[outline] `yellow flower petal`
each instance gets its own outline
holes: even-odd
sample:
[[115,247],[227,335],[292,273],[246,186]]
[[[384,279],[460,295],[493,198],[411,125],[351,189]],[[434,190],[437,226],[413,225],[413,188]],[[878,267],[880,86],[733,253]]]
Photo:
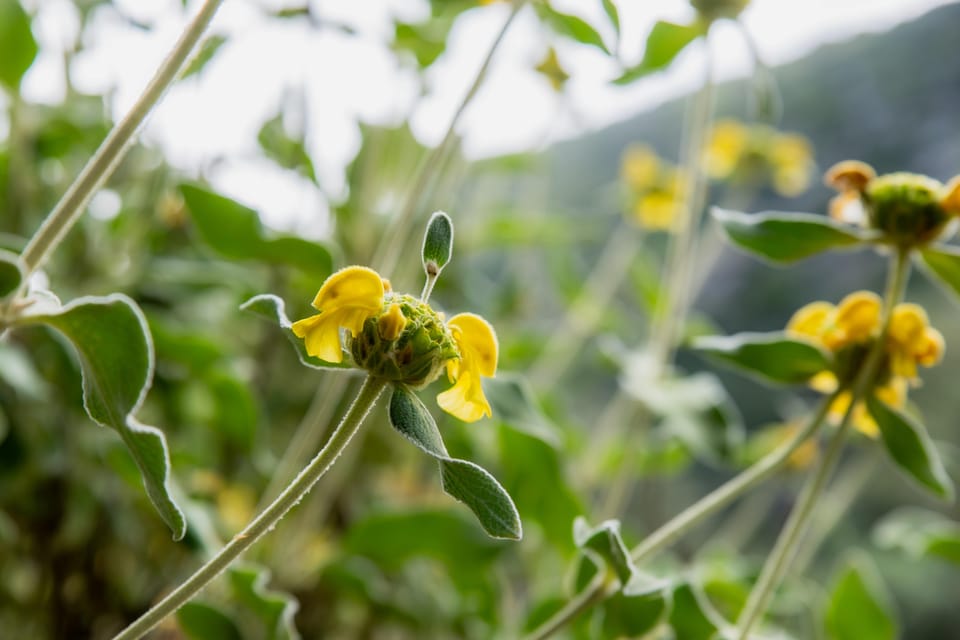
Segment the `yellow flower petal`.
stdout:
[[917,362],[926,367],[930,367],[939,363],[943,356],[945,349],[945,342],[942,334],[937,330],[931,327],[927,327],[924,333],[924,338],[921,346],[916,353]]
[[323,283],[312,304],[321,312],[314,316],[295,322],[292,327],[294,333],[305,340],[305,346],[308,354],[333,363],[342,362],[342,351],[340,341],[340,327],[347,328],[354,337],[361,330],[366,319],[378,313],[383,305],[385,281],[374,271],[366,267],[351,266],[334,273]]
[[806,305],[795,312],[787,324],[786,333],[793,337],[814,338],[817,342],[828,326],[831,317],[835,310],[834,305],[822,301],[818,301]]
[[832,327],[827,332],[824,336],[824,342],[830,348],[836,350],[848,344],[865,341],[880,329],[881,300],[879,296],[872,292],[866,291],[859,291],[848,295],[838,305]]
[[639,191],[646,190],[656,183],[660,169],[660,160],[651,147],[641,144],[634,144],[627,148],[623,155],[621,162],[621,176],[629,187]]
[[825,184],[841,192],[850,191],[863,192],[866,188],[867,184],[876,177],[876,172],[871,166],[863,162],[854,160],[846,160],[833,165],[826,173],[824,177]]
[[495,373],[498,356],[498,344],[493,328],[482,318],[474,314],[464,313],[453,316],[448,323],[461,357],[447,362],[448,377],[455,382],[454,386],[438,395],[437,402],[442,409],[466,422],[474,422],[484,416],[492,416],[492,411],[482,389],[481,376],[492,377]]
[[706,171],[709,176],[719,179],[725,178],[733,173],[749,140],[749,130],[742,124],[734,120],[721,120],[716,123],[712,131],[704,152],[704,158]]
[[941,201],[941,206],[949,213],[960,216],[960,176],[956,176],[947,183],[943,190],[944,195]]

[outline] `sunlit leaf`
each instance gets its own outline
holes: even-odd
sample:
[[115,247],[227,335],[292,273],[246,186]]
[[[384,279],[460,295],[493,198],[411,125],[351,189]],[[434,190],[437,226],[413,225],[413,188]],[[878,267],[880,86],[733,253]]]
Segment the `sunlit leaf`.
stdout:
[[17,290],[23,279],[23,272],[17,255],[11,252],[0,249],[0,300]]
[[300,607],[298,601],[288,593],[269,589],[270,572],[264,567],[247,562],[230,567],[227,572],[228,579],[234,600],[250,611],[264,624],[267,640],[299,640],[300,636],[294,624],[294,617]]
[[960,296],[960,248],[951,246],[941,245],[934,248],[924,249],[921,253],[922,260],[938,281],[944,285],[956,296]]
[[954,494],[953,484],[942,464],[940,457],[923,424],[875,397],[869,397],[867,401],[868,410],[877,423],[886,450],[898,467],[921,485],[947,501],[952,501]]
[[139,423],[135,417],[152,382],[154,363],[153,347],[145,318],[135,303],[124,295],[114,294],[109,296],[80,298],[53,313],[28,317],[27,322],[46,324],[64,335],[76,349],[82,370],[84,408],[94,421],[117,431],[132,455],[142,475],[147,494],[178,541],[185,534],[186,524],[183,514],[172,498],[169,485],[170,462],[165,437],[159,429]]
[[210,605],[198,602],[188,602],[177,611],[176,617],[180,628],[190,640],[206,640],[212,638],[216,638],[224,640],[242,640],[243,636],[238,628],[229,615]]
[[180,189],[201,239],[218,253],[227,258],[239,260],[254,260],[274,264],[283,264],[297,267],[309,273],[320,281],[331,273],[333,261],[330,251],[323,245],[294,236],[278,234],[266,234],[255,211],[230,199],[195,185],[183,184]]
[[644,55],[640,63],[626,70],[613,83],[620,85],[629,84],[655,71],[668,67],[679,53],[688,46],[691,42],[704,33],[704,27],[698,23],[684,25],[663,21],[657,21],[647,38]]
[[397,384],[391,397],[389,408],[390,421],[394,428],[424,452],[437,459],[440,466],[443,489],[450,495],[466,504],[475,514],[486,532],[492,537],[519,540],[522,536],[522,528],[519,516],[511,498],[495,478],[479,466],[471,462],[449,457],[433,417],[419,399],[406,387]]
[[864,232],[821,215],[798,213],[763,213],[749,214],[714,207],[711,211],[733,244],[746,251],[774,263],[788,263],[797,261],[827,250],[853,248],[869,240],[869,236]]
[[32,34],[30,17],[26,14],[18,0],[0,0],[0,82],[12,91],[18,90],[21,79],[36,58],[38,50],[37,43]]
[[804,383],[816,374],[830,367],[830,358],[824,351],[808,342],[788,338],[781,332],[770,333],[742,333],[729,336],[713,336],[698,338],[692,342],[693,348],[721,362],[733,365],[746,372],[777,383],[794,384]]
[[900,637],[896,623],[890,614],[891,607],[877,572],[864,556],[859,556],[854,560],[849,561],[838,576],[830,597],[825,617],[826,636],[831,640],[893,640]]
[[538,14],[545,23],[560,35],[568,37],[580,43],[596,47],[607,54],[611,53],[600,34],[589,23],[578,17],[555,10],[545,3],[536,3],[534,6]]
[[621,27],[619,13],[615,3],[611,0],[603,0],[602,5],[605,12],[619,39]]
[[918,508],[906,507],[895,511],[884,518],[875,528],[873,536],[877,545],[884,548],[899,548],[916,557],[930,556],[945,559],[960,566],[960,522],[950,519],[943,514]]
[[319,184],[313,162],[307,150],[303,139],[292,136],[287,132],[284,126],[284,117],[282,113],[278,113],[277,115],[264,123],[259,132],[257,138],[259,145],[266,155],[280,166],[284,168],[296,171],[316,184]]
[[278,325],[293,346],[302,364],[315,369],[348,369],[353,368],[353,364],[347,353],[344,354],[344,361],[340,363],[330,363],[307,353],[304,341],[292,332],[292,324],[285,312],[285,304],[283,300],[273,294],[262,294],[252,298],[240,306],[242,310],[251,312],[273,323]]

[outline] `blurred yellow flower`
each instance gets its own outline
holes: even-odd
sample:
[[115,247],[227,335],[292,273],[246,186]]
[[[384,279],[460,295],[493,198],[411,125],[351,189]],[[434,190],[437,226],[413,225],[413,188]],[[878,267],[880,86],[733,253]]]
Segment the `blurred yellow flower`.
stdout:
[[630,197],[629,209],[635,222],[646,229],[656,231],[667,231],[676,230],[683,218],[684,210],[684,194],[687,182],[684,173],[674,166],[661,160],[649,145],[635,144],[628,147],[622,157],[620,174]]
[[746,125],[733,119],[723,119],[716,122],[709,136],[703,152],[703,158],[707,174],[714,179],[745,183],[760,183],[767,180],[776,192],[788,197],[798,196],[809,187],[814,164],[812,146],[805,137],[794,133],[782,133],[764,125]]
[[479,316],[471,313],[462,313],[452,317],[448,323],[460,353],[460,358],[448,361],[446,366],[449,380],[456,383],[452,388],[438,395],[437,402],[442,409],[466,422],[473,422],[484,416],[491,416],[491,408],[484,394],[480,376],[493,377],[496,371],[498,356],[498,343],[494,330],[488,322]]
[[562,91],[570,76],[561,65],[555,49],[550,47],[544,57],[534,69],[544,76],[550,83],[553,89],[558,92]]
[[859,342],[864,342],[880,330],[881,299],[875,294],[868,291],[859,291],[848,295],[837,306],[821,301],[808,304],[797,311],[789,321],[786,330],[788,335],[810,339],[831,351],[835,352],[848,345]]
[[438,405],[453,415],[469,423],[492,414],[482,388],[481,377],[493,377],[497,366],[498,350],[496,335],[489,323],[478,315],[467,313],[458,314],[447,322],[426,303],[410,296],[393,293],[387,280],[368,267],[351,266],[334,273],[323,283],[312,304],[320,313],[293,323],[291,328],[295,335],[303,339],[307,353],[327,362],[338,363],[344,361],[340,329],[347,329],[352,337],[351,348],[355,365],[385,379],[418,388],[434,381],[444,368],[454,386],[438,396]]
[[[907,393],[907,382],[904,378],[893,377],[886,384],[875,387],[873,391],[874,396],[894,408],[901,409],[906,405]],[[851,422],[853,427],[865,435],[872,438],[876,437],[879,432],[878,424],[869,413],[864,402],[859,402],[851,414]],[[828,413],[829,418],[835,422],[840,422],[850,406],[851,395],[848,390],[840,393],[830,406]]]

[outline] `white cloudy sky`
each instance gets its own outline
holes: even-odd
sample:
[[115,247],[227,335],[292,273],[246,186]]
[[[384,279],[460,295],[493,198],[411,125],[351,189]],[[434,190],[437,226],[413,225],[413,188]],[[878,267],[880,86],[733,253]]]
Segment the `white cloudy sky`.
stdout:
[[[305,180],[274,168],[257,156],[255,135],[264,120],[274,115],[286,90],[302,90],[307,98],[308,144],[323,185],[334,194],[343,193],[343,168],[359,147],[358,120],[394,124],[410,116],[415,132],[425,143],[437,143],[509,9],[502,4],[470,10],[455,25],[448,51],[429,72],[427,96],[419,97],[414,77],[398,65],[386,46],[395,16],[410,21],[426,14],[428,4],[421,0],[313,0],[318,15],[355,27],[358,35],[350,37],[329,29],[317,31],[300,22],[264,20],[262,8],[284,6],[269,0],[226,0],[210,31],[228,36],[228,42],[203,73],[176,86],[155,113],[144,134],[150,142],[160,145],[175,164],[190,172],[220,158],[210,176],[219,189],[261,210],[274,226],[294,227],[326,206],[323,196]],[[477,157],[529,149],[620,120],[694,87],[700,78],[703,52],[691,49],[670,70],[625,89],[608,85],[617,72],[616,66],[593,48],[564,43],[557,47],[563,64],[573,76],[560,110],[557,95],[531,70],[554,40],[526,10],[510,29],[486,83],[462,121],[466,153]],[[117,0],[124,14],[152,27],[138,30],[108,9],[97,16],[84,53],[71,71],[81,91],[112,94],[112,107],[118,114],[130,105],[199,3],[192,0],[184,13],[180,0]],[[825,42],[841,40],[858,33],[883,30],[923,13],[946,0],[754,0],[742,17],[767,61],[774,64],[796,59]],[[78,21],[70,0],[25,0],[37,15],[34,29],[45,51],[25,79],[24,92],[29,100],[56,101],[62,97],[62,46],[74,36]],[[686,21],[692,16],[686,0],[616,0],[623,24],[621,56],[630,64],[641,57],[643,39],[656,19]],[[749,56],[738,29],[723,23],[714,30],[711,40],[715,71],[721,78],[741,75],[749,71]],[[553,0],[554,7],[602,23],[601,0]]]

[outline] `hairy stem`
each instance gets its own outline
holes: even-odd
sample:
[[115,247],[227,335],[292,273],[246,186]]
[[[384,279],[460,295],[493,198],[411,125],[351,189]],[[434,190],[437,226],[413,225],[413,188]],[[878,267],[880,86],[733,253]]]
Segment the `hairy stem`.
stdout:
[[487,73],[494,56],[514,20],[525,3],[525,0],[514,0],[511,12],[493,42],[471,85],[451,120],[440,144],[432,149],[419,166],[410,191],[399,214],[393,218],[377,249],[374,262],[377,270],[383,273],[391,273],[396,267],[403,249],[408,244],[411,224],[423,195],[426,191],[444,163],[445,156],[452,147],[455,138],[456,128],[463,114],[476,95]]
[[880,333],[855,380],[851,393],[850,403],[840,425],[830,440],[826,451],[803,490],[762,569],[758,578],[739,617],[737,638],[746,640],[753,626],[763,615],[772,596],[792,562],[798,544],[806,530],[808,522],[843,450],[855,409],[874,385],[878,368],[883,356],[885,343],[893,308],[902,298],[909,272],[909,250],[901,249],[894,256],[884,296]]
[[114,640],[134,640],[143,636],[167,616],[174,612],[191,599],[263,535],[272,529],[292,507],[299,503],[315,484],[335,462],[356,433],[386,385],[384,380],[368,376],[354,401],[325,446],[278,497],[212,558],[164,599],[116,636]]
[[790,440],[680,513],[648,536],[631,551],[631,557],[638,563],[648,559],[672,544],[691,528],[719,510],[744,493],[765,480],[782,467],[794,452],[819,430],[825,419],[830,406],[837,394],[836,393],[823,399],[817,411],[803,429]]
[[525,640],[543,640],[549,637],[561,629],[608,595],[609,590],[617,582],[612,580],[608,571],[600,571],[596,577],[578,594],[561,609],[526,636]]
[[207,0],[194,18],[188,25],[141,95],[126,115],[111,130],[95,153],[28,243],[21,257],[25,273],[29,275],[42,266],[67,233],[79,219],[91,197],[112,174],[129,149],[138,130],[172,83],[224,0]]

